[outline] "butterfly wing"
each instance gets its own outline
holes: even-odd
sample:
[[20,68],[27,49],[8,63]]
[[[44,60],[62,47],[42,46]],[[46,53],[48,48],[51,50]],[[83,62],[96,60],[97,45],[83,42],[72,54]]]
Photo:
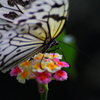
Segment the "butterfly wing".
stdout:
[[14,28],[14,23],[13,25],[10,23],[13,23],[13,20],[17,17],[21,15],[24,11],[23,9],[25,5],[26,7],[26,5],[30,3],[25,1],[19,0],[0,0],[0,32],[6,32],[11,29],[12,29],[12,25]]
[[[6,72],[7,71],[13,67],[20,63],[24,60],[26,60],[31,57],[40,52],[43,52],[46,48],[47,44],[50,42],[60,34],[60,30],[61,31],[67,17],[68,7],[68,1],[66,0],[36,0],[30,5],[26,6],[22,15],[18,17],[14,20],[14,26],[10,31],[8,28],[3,30],[6,30],[6,32],[1,32],[0,35],[0,70],[2,70],[2,72]],[[15,25],[16,24],[18,25]]]
[[[21,3],[17,2],[20,0],[0,0],[0,19],[1,19],[5,20],[9,22],[13,22],[14,19],[23,13],[23,10],[22,9],[24,8],[22,4],[22,1],[22,0],[19,2]],[[23,2],[24,5],[26,3],[24,2]]]
[[44,29],[46,32],[49,39],[50,37],[50,41],[53,38],[55,38],[60,34],[63,27],[67,18],[68,18],[68,4],[69,6],[68,0],[42,0],[44,1],[40,0],[36,0],[35,2],[30,5],[30,7],[26,8],[24,14],[21,16],[15,19],[14,22],[15,24],[19,24],[24,22],[25,23],[34,23],[38,25]]
[[[16,28],[4,33],[0,33],[0,38],[1,36],[0,41],[0,70],[2,70],[4,72],[8,71],[8,70],[24,60],[27,60],[28,58],[33,56],[33,55],[43,51],[44,47],[43,48],[44,41],[46,37],[45,33],[43,29],[36,25],[30,24],[23,24],[25,25],[21,25]],[[11,67],[8,67],[9,66]]]

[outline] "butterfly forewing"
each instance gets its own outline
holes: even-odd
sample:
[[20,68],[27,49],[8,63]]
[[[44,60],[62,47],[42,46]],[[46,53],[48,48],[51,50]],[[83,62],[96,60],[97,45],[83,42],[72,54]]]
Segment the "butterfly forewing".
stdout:
[[[21,8],[23,8],[23,7],[21,7],[21,5],[20,6],[18,6],[18,3],[16,3],[16,0],[0,0],[0,19],[3,19],[7,21],[13,22],[13,20],[17,17],[22,14],[22,11]],[[19,7],[20,7],[20,8]],[[20,9],[20,10],[19,10]]]
[[36,0],[35,2],[31,4],[30,8],[26,9],[25,13],[21,16],[15,19],[14,22],[15,24],[19,24],[23,22],[28,23],[33,23],[37,24],[41,27],[46,31],[47,35],[50,39],[52,38],[56,38],[57,35],[60,34],[61,31],[63,27],[68,16],[67,17],[68,13],[68,0],[46,0],[40,1],[42,0]]
[[10,23],[13,23],[13,21],[16,17],[20,17],[18,16],[20,15],[24,12],[23,8],[25,7],[23,6],[28,4],[28,1],[27,3],[21,0],[0,0],[0,32],[6,32],[11,29],[12,29],[12,25],[14,28],[14,23],[13,25]]
[[[51,10],[51,12],[50,12],[50,17],[48,21],[49,24],[51,35],[52,38],[56,38],[61,33],[61,31],[63,29],[63,27],[68,16],[67,16],[68,11],[65,11],[66,9],[68,9],[67,4],[69,3],[67,2],[67,4],[65,4],[64,2],[62,2],[61,1],[59,2],[53,6],[55,8]],[[57,0],[56,0],[57,1]],[[59,1],[59,0],[58,1]]]

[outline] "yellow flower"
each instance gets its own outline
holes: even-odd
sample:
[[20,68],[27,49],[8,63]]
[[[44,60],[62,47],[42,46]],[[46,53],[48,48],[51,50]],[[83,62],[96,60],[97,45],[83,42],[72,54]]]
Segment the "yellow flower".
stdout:
[[22,67],[27,67],[31,65],[31,62],[30,61],[26,61],[22,63],[21,64]]
[[41,61],[36,61],[32,68],[32,71],[34,72],[38,71],[36,72],[43,72],[45,69],[45,62],[44,62],[40,60]]
[[49,56],[51,59],[54,58],[62,59],[62,55],[61,55],[57,53],[50,53]]
[[57,68],[57,64],[56,66],[53,62],[49,62],[51,63],[48,63],[47,67],[51,70],[53,70]]
[[54,62],[50,61],[46,64],[46,70],[49,72],[54,73],[58,70],[62,68],[61,67],[54,64]]
[[39,54],[34,56],[34,59],[39,60],[41,60],[44,56],[44,54],[40,53]]
[[17,79],[20,83],[25,83],[26,81],[27,78],[28,80],[30,76],[30,72],[31,73],[29,69],[24,69],[23,71],[18,74]]
[[20,77],[24,79],[26,79],[28,77],[29,73],[27,70],[24,70],[24,71],[20,73]]

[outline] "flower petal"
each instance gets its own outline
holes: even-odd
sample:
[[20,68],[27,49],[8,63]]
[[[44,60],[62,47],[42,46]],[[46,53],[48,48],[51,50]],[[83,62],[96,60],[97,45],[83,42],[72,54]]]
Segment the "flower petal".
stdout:
[[22,70],[17,66],[11,70],[10,73],[11,76],[17,76],[19,72],[20,73]]
[[36,81],[40,83],[41,84],[48,84],[51,80],[51,73],[50,73],[46,71],[41,73],[37,72],[36,75]]
[[56,65],[56,63],[55,65],[53,61],[49,61],[46,65],[46,67],[45,67],[48,72],[54,73],[59,70],[61,69],[61,67]]
[[58,60],[60,59],[54,58],[54,63],[55,61],[56,65],[63,67],[69,67],[69,64],[63,61]]
[[64,71],[60,70],[56,72],[53,76],[55,80],[63,81],[67,79],[68,77],[67,73]]

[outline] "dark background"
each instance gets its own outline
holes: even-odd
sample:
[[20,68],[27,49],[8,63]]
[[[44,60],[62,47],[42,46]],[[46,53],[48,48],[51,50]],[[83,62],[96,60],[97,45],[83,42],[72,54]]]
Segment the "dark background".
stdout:
[[[66,25],[66,32],[67,34],[71,34],[76,38],[76,42],[79,50],[81,50],[91,57],[91,59],[89,58],[85,55],[80,52],[78,52],[78,54],[75,65],[78,75],[78,77],[77,78],[73,80],[69,78],[67,81],[61,82],[52,81],[49,85],[49,91],[48,100],[92,100],[100,100],[100,0],[70,0],[69,17],[68,21]],[[37,83],[33,80],[26,82],[27,83],[23,85],[23,84],[18,83],[15,77],[10,77],[9,73],[5,74],[0,73],[0,100],[40,100],[40,99],[37,88]]]

